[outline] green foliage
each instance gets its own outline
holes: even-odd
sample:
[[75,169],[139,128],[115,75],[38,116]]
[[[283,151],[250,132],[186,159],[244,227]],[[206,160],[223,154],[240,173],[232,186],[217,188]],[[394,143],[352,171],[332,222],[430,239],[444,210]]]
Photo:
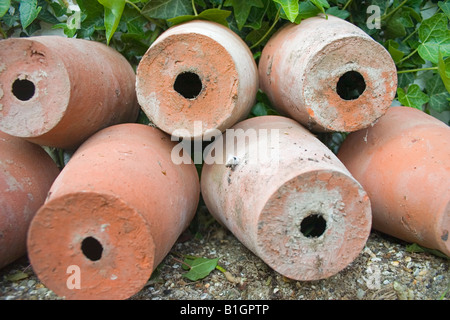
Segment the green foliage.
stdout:
[[435,249],[430,249],[419,245],[415,243],[412,243],[406,247],[406,251],[408,252],[415,253],[428,253],[445,259],[450,260],[450,258],[440,251]]
[[208,276],[217,266],[219,258],[209,259],[207,258],[187,257],[184,261],[182,268],[189,271],[183,275],[185,277],[192,281],[196,281],[204,278]]
[[[77,0],[79,12],[69,8],[68,0],[2,0],[0,4],[0,35],[4,38],[12,36],[30,36],[43,27],[49,25],[54,29],[60,28],[66,36],[82,38],[106,43],[119,51],[136,67],[142,56],[157,37],[169,27],[192,20],[205,20],[217,22],[232,29],[248,44],[257,60],[270,37],[285,23],[300,23],[304,19],[321,14],[338,16],[349,21],[364,30],[389,51],[398,69],[398,94],[396,98],[397,103],[420,109],[437,117],[450,111],[450,33],[449,28],[450,0],[440,1],[414,0],[368,0],[363,2],[350,0],[253,0],[246,1],[232,0]],[[266,98],[263,103],[259,98],[250,116],[256,116],[276,113]],[[379,9],[380,28],[370,28],[368,21],[375,12],[373,6]]]
[[37,17],[42,8],[37,6],[37,0],[29,0],[27,1],[21,1],[19,6],[20,20],[21,23],[23,28],[27,28]]
[[[387,49],[398,67],[398,95],[395,100],[400,104],[420,109],[436,116],[450,111],[450,57],[450,33],[449,28],[450,0],[440,1],[414,0],[368,0],[363,2],[350,0],[253,0],[246,1],[234,0],[77,0],[79,11],[69,9],[68,0],[2,0],[0,4],[0,33],[3,38],[14,36],[29,36],[41,28],[44,23],[55,29],[61,28],[66,36],[82,38],[106,43],[119,51],[136,67],[142,56],[155,39],[169,27],[192,20],[206,20],[216,22],[228,27],[238,34],[249,46],[257,61],[262,50],[273,33],[286,23],[300,23],[304,19],[320,14],[333,15],[347,20],[361,28]],[[251,116],[274,114],[273,107],[258,100]],[[368,21],[375,12],[371,6],[378,6],[380,14],[379,18],[380,28],[370,28]]]
[[404,88],[398,88],[397,92],[399,101],[404,105],[419,109],[426,103],[430,100],[428,96],[421,91],[420,87],[416,84],[413,84],[408,87],[407,93],[402,89]]
[[104,22],[106,34],[107,42],[108,44],[116,30],[121,19],[124,10],[125,4],[125,0],[98,0],[98,2],[104,6]]
[[0,3],[0,17],[3,17],[5,14],[9,9],[11,4],[11,2],[10,0],[6,0],[1,2]]
[[145,16],[149,18],[160,19],[169,19],[185,15],[190,15],[194,14],[193,8],[189,0],[154,0],[148,2],[144,7],[141,12]]
[[185,22],[196,20],[204,20],[213,21],[221,24],[227,27],[229,26],[227,19],[230,15],[232,11],[222,10],[213,8],[202,11],[200,14],[194,15],[186,15],[180,16],[173,18],[167,20],[169,26],[171,26]]
[[[450,38],[449,23],[450,1],[395,0],[391,2],[380,0],[368,0],[364,6],[352,0],[346,9],[351,13],[348,20],[358,26],[372,36],[375,40],[384,45],[391,55],[398,69],[398,93],[396,100],[401,104],[419,109],[432,114],[444,120],[443,111],[450,111],[449,74]],[[381,10],[381,29],[369,29],[366,22],[368,17],[363,14],[370,5],[378,5]],[[355,11],[359,8],[360,12]]]
[[233,11],[236,22],[239,30],[242,30],[249,17],[251,11],[253,7],[258,8],[263,8],[264,6],[262,0],[249,0],[245,1],[237,0],[225,0],[224,6],[229,7],[233,7]]

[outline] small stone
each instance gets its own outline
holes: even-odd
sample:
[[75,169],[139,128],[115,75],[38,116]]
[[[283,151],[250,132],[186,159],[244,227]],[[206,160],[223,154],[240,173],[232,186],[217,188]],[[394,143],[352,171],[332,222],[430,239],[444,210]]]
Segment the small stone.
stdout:
[[409,289],[406,285],[401,284],[397,282],[394,282],[393,287],[397,294],[399,299],[402,300],[412,300],[414,299],[414,295],[413,291]]
[[357,297],[358,299],[362,299],[365,295],[366,292],[360,288],[357,290]]
[[27,286],[30,288],[33,287],[36,283],[36,281],[34,280],[30,280],[27,282]]

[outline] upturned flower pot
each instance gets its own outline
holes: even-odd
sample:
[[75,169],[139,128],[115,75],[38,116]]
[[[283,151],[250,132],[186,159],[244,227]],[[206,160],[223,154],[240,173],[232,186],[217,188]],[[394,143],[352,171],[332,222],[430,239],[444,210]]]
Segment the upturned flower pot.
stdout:
[[154,124],[164,131],[174,136],[189,139],[201,139],[212,130],[223,131],[247,117],[254,103],[259,84],[257,67],[251,52],[242,39],[229,29],[219,24],[208,21],[191,21],[168,29],[152,44],[138,65],[136,87],[138,100],[144,112]]
[[142,289],[154,270],[167,254],[179,236],[188,226],[196,211],[200,191],[198,174],[193,163],[175,165],[171,160],[171,151],[174,145],[169,136],[158,129],[139,124],[120,124],[101,130],[81,145],[52,186],[49,198],[33,219],[28,236],[28,253],[33,269],[42,282],[60,296],[70,299],[127,299]]
[[6,134],[0,131],[0,269],[26,254],[26,238],[28,229],[32,219],[45,200],[49,189],[59,173],[59,169],[49,155],[39,146],[26,141]]
[[450,222],[450,128],[442,122],[422,111],[407,107],[393,107],[373,126],[349,135],[342,145],[338,156],[357,180],[363,185],[371,200],[373,216],[373,228],[387,234],[411,243],[416,243],[428,248],[437,249],[450,256],[450,242],[449,238]]
[[283,115],[293,118],[314,132],[351,132],[368,127],[386,112],[395,97],[397,85],[396,66],[387,50],[355,25],[329,14],[327,18],[319,16],[303,20],[300,24],[288,24],[273,35],[263,50],[259,65],[260,83],[261,89],[266,93],[276,109]]
[[128,61],[116,51],[99,42],[56,36],[37,36],[26,38],[12,38],[0,41],[0,129],[8,134],[26,139],[37,144],[67,149],[75,149],[92,134],[105,127],[124,122],[134,122],[137,118],[139,110],[135,90],[135,73]]
[[332,152],[307,130],[292,119],[278,116],[265,116],[250,119],[239,123],[225,133],[222,139],[216,139],[212,145],[203,167],[201,178],[201,188],[204,201],[211,214],[234,234],[244,245],[276,271],[288,278],[306,281],[324,279],[336,274],[347,266],[358,256],[365,245],[371,230],[371,218],[370,201],[364,190]]

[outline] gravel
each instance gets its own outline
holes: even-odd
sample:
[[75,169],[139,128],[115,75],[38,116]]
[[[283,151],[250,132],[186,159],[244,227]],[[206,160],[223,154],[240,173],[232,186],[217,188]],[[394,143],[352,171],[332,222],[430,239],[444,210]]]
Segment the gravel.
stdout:
[[[206,224],[204,219],[195,232],[203,236],[193,237],[192,227],[181,237],[154,273],[144,288],[128,300],[450,300],[450,283],[449,260],[426,252],[418,253],[407,251],[408,244],[373,230],[361,254],[346,268],[336,275],[320,281],[302,282],[288,279],[270,269],[265,263],[246,248],[227,230],[217,223],[210,220]],[[0,270],[0,300],[63,300],[36,278],[26,256]],[[207,277],[195,282],[188,280],[184,275],[187,271],[183,269],[180,262],[180,255],[189,255],[208,258],[219,258],[218,264],[229,273],[225,274],[217,269],[213,270]],[[198,214],[200,218],[211,219],[204,215]]]

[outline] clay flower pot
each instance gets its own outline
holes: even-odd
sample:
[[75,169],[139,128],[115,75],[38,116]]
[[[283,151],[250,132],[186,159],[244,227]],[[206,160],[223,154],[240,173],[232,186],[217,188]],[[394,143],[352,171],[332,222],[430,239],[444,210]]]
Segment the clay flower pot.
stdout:
[[[209,155],[205,159],[201,177],[201,188],[204,201],[211,214],[234,234],[244,245],[276,271],[285,276],[297,280],[315,280],[327,278],[341,271],[357,257],[365,245],[371,230],[371,215],[369,198],[360,185],[331,151],[308,131],[292,119],[278,116],[265,116],[250,119],[239,123],[212,144]],[[228,145],[222,158],[210,162],[210,157],[217,157],[218,151]],[[255,153],[267,155],[253,158]]]
[[327,19],[322,16],[305,19],[299,25],[288,24],[273,35],[263,50],[259,65],[260,87],[266,93],[276,109],[282,114],[293,118],[309,129],[316,132],[336,131],[341,132],[352,132],[369,126],[386,112],[395,97],[397,86],[396,66],[387,50],[356,26],[342,19],[329,15]]
[[0,131],[0,269],[26,254],[26,237],[28,229],[32,219],[45,200],[48,192],[53,182],[59,173],[59,169],[49,155],[39,146],[15,137],[10,136]]
[[[154,124],[164,131],[178,137],[190,139],[200,139],[212,129],[223,131],[247,117],[254,103],[259,84],[257,67],[251,52],[242,39],[229,29],[219,24],[208,21],[191,21],[171,28],[162,34],[151,46],[143,57],[137,68],[136,89],[139,103],[145,113]],[[199,125],[194,125],[197,120]]]
[[68,149],[74,149],[92,134],[105,127],[119,123],[136,121],[139,110],[135,90],[135,73],[128,61],[117,52],[103,44],[93,41],[55,36],[41,36],[25,38],[11,38],[0,42],[0,130],[14,136],[21,137],[38,144]]
[[141,290],[154,270],[167,254],[179,236],[189,224],[195,213],[199,198],[200,189],[197,171],[193,163],[176,165],[171,160],[171,151],[174,144],[167,135],[155,128],[139,124],[120,124],[104,129],[93,136],[80,146],[51,188],[49,198],[33,219],[29,230],[27,246],[31,264],[38,277],[57,294],[68,299],[126,299]]
[[393,107],[373,126],[349,135],[342,145],[338,156],[367,192],[372,203],[373,221],[373,228],[380,231],[408,242],[416,243],[428,248],[437,249],[450,256],[450,242],[449,238],[450,224],[450,128],[442,122],[422,111],[406,107]]

